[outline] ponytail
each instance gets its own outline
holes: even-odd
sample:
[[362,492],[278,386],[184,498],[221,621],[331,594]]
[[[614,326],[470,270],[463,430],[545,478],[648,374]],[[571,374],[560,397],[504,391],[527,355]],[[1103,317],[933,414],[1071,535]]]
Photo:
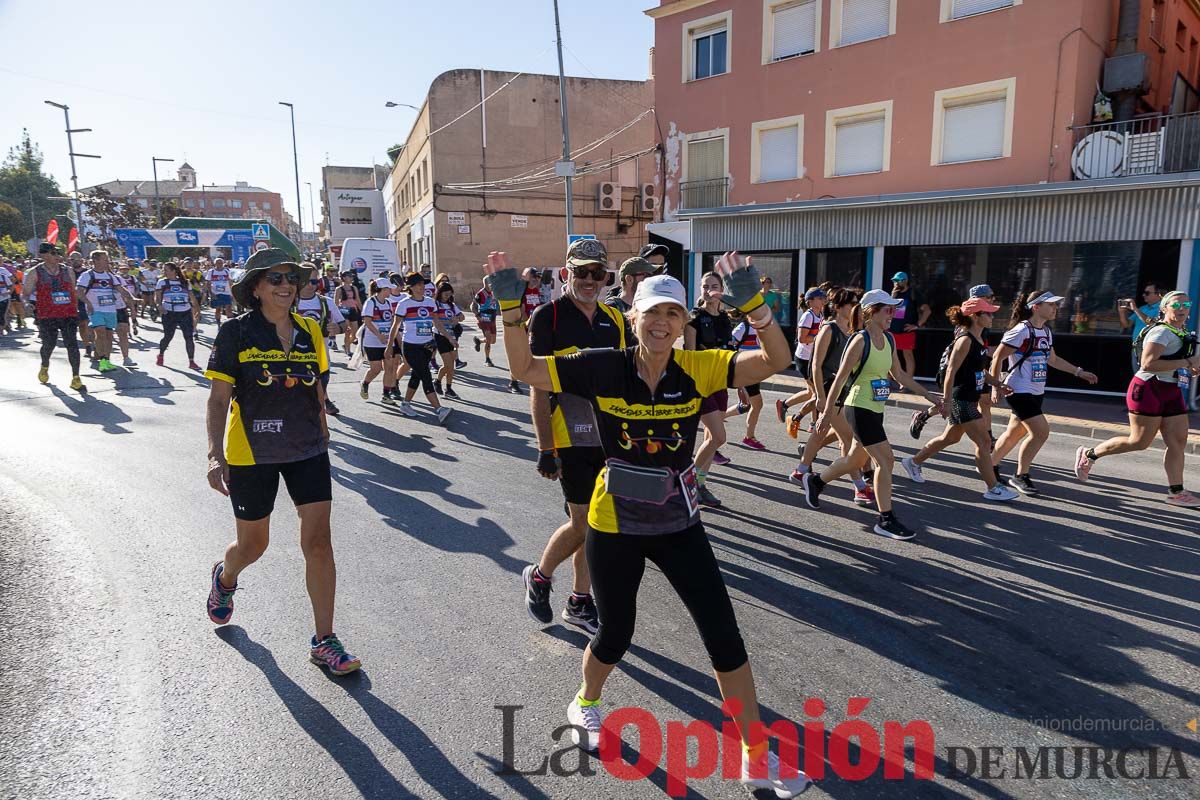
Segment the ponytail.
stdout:
[[971,327],[971,317],[963,313],[961,306],[956,305],[946,309],[946,315],[951,322],[956,327]]
[[1010,319],[1010,323],[1014,326],[1022,322],[1029,320],[1032,316],[1032,309],[1028,307],[1028,303],[1042,294],[1047,290],[1040,289],[1035,289],[1023,294],[1018,294],[1017,299],[1013,306]]

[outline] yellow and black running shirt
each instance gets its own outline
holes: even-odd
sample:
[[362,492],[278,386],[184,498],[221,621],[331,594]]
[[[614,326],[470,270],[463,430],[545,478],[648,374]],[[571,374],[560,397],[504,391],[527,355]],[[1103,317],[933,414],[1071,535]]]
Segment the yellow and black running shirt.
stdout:
[[[587,351],[547,359],[553,390],[587,398],[593,406],[606,459],[619,459],[635,465],[684,471],[691,465],[702,399],[731,385],[735,353],[725,350],[693,351],[676,350],[653,394],[637,372],[634,348],[622,350]],[[699,514],[690,513],[679,491],[660,505],[611,496],[605,490],[605,471],[600,471],[589,507],[588,524],[599,532],[647,535],[679,532],[698,522]]]
[[291,352],[285,353],[274,325],[257,309],[228,321],[219,328],[205,375],[212,380],[224,381],[235,386],[226,427],[225,455],[228,464],[238,466],[299,461],[325,453],[327,447],[321,419],[320,377],[330,369],[324,339],[316,320],[292,314],[293,339]]
[[[600,303],[589,320],[569,296],[564,295],[551,303],[540,306],[534,311],[529,323],[530,348],[534,356],[563,356],[587,349],[622,349],[633,343],[633,336],[629,324],[623,315],[614,308]],[[555,448],[601,446],[595,417],[588,399],[568,393],[551,394],[551,424]]]

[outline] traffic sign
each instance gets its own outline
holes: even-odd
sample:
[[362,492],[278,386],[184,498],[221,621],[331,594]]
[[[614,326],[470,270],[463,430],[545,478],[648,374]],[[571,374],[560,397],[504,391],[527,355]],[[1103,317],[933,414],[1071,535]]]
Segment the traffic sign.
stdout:
[[269,226],[267,224],[259,223],[252,223],[252,237],[257,240],[265,240],[270,238]]
[[568,236],[568,247],[577,241],[584,240],[593,240],[597,239],[597,236],[593,234],[573,234]]
[[269,242],[260,240],[255,243],[254,247],[255,251],[262,251],[266,250],[270,248]]

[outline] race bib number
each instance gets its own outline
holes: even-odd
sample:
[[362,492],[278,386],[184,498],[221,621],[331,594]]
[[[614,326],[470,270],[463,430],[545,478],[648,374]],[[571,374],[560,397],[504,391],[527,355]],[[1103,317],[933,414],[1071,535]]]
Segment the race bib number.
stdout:
[[890,396],[891,386],[890,380],[885,378],[871,380],[872,399],[878,402],[886,402]]
[[71,295],[68,291],[51,291],[51,300],[53,305],[69,305],[72,301]]
[[1191,376],[1189,370],[1186,368],[1182,368],[1177,371],[1177,383],[1181,390],[1185,392],[1189,389],[1191,381]]
[[164,293],[164,300],[169,304],[173,306],[178,305],[186,305],[189,303],[187,294],[180,292]]
[[985,373],[984,371],[977,371],[975,374],[976,391],[982,392],[986,386]]
[[679,474],[678,478],[682,495],[689,517],[694,517],[699,511],[699,485],[694,463],[684,471]]
[[1031,379],[1033,383],[1043,384],[1047,382],[1048,372],[1047,360],[1045,354],[1037,353],[1029,357]]
[[104,307],[115,306],[115,295],[109,292],[110,293],[98,293],[96,297],[97,305]]
[[228,282],[222,281],[217,281],[212,283],[214,294],[224,295],[229,293],[229,286]]
[[423,319],[416,321],[416,333],[418,336],[425,337],[432,336],[433,332],[433,324],[431,320]]

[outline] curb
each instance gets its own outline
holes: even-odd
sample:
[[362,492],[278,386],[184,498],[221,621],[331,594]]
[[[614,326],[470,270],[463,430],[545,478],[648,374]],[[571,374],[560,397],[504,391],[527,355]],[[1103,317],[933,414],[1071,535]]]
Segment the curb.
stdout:
[[[1082,422],[1069,418],[1046,415],[1051,424],[1053,432],[1079,436],[1102,441],[1120,433],[1126,428],[1115,424],[1101,424],[1086,421]],[[800,389],[802,384],[768,379],[760,384],[762,389],[791,395]],[[925,408],[927,404],[922,401],[903,397],[887,402],[887,406],[909,410]],[[1200,455],[1200,437],[1190,435],[1185,454]],[[993,416],[1006,424],[1012,413],[1004,408],[993,408]],[[1160,437],[1156,437],[1149,449],[1158,450],[1166,450]]]

